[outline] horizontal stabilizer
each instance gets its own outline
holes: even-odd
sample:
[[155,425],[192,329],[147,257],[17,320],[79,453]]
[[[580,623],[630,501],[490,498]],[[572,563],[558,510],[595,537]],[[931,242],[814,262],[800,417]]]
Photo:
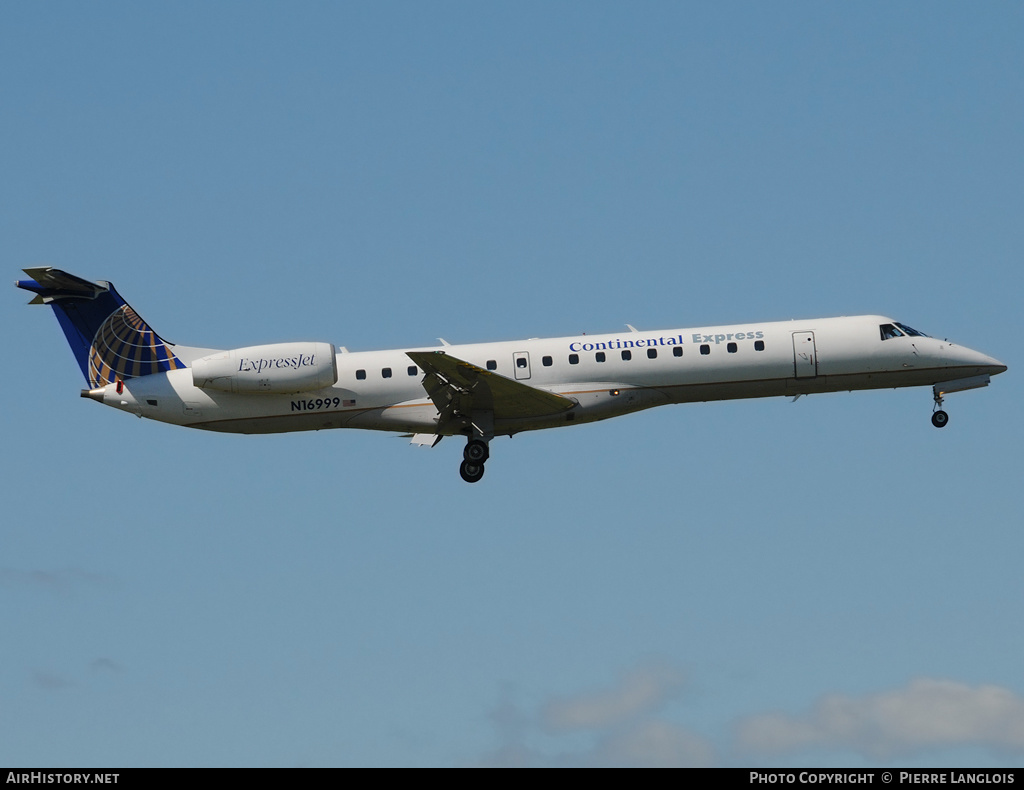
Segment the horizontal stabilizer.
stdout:
[[34,292],[38,296],[30,302],[37,304],[64,297],[74,297],[94,299],[100,294],[110,289],[108,285],[92,282],[52,267],[39,267],[22,270],[32,278],[31,280],[21,280],[16,282],[17,287]]

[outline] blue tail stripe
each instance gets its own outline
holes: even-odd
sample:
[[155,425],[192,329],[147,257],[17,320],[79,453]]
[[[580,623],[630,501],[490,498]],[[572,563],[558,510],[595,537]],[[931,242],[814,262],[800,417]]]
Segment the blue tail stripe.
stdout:
[[78,326],[64,310],[56,308],[56,304],[52,304],[54,312],[74,355],[85,378],[89,381],[89,354],[90,340],[83,335]]

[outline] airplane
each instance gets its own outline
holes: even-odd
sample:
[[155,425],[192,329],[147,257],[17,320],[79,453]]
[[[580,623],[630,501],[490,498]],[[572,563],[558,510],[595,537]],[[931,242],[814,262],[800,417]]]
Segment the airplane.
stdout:
[[461,345],[447,343],[434,347],[356,352],[325,342],[288,342],[225,350],[181,346],[164,341],[123,299],[109,281],[90,281],[51,267],[23,269],[31,279],[16,281],[17,287],[36,294],[29,304],[50,304],[89,385],[80,395],[141,417],[211,431],[254,434],[338,428],[358,428],[401,433],[417,445],[435,446],[446,435],[466,438],[460,474],[469,484],[481,480],[494,436],[598,421],[666,404],[778,396],[901,387],[933,386],[932,425],[944,428],[949,416],[941,407],[947,394],[988,386],[991,377],[1008,369],[998,360],[957,344],[931,337],[891,318],[874,315],[645,331],[627,325],[629,332]]

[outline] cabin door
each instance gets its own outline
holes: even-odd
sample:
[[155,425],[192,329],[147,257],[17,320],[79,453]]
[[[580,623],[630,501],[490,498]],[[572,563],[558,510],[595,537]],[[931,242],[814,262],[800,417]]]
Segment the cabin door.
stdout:
[[793,332],[793,339],[795,374],[796,379],[816,377],[817,373],[817,360],[814,336],[814,332]]

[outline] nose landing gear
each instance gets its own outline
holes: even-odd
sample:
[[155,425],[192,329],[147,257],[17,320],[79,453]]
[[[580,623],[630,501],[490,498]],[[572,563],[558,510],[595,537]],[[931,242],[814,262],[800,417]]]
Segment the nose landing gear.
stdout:
[[943,399],[939,390],[935,387],[933,394],[935,404],[933,408],[933,413],[931,417],[932,425],[937,428],[941,428],[946,426],[949,420],[948,413],[941,409]]
[[[932,418],[932,424],[938,428],[945,427],[949,419],[948,414],[941,409],[944,395],[967,390],[985,387],[989,384],[991,373],[987,373],[966,378],[940,382],[933,385],[933,395],[935,403]],[[998,370],[1006,370],[1004,366]]]

